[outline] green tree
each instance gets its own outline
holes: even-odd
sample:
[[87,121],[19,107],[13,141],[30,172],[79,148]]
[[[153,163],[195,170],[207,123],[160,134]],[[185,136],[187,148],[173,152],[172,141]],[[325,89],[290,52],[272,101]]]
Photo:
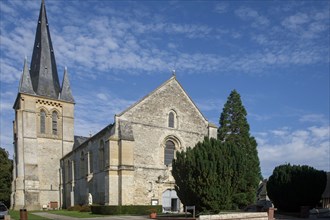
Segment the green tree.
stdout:
[[4,148],[0,147],[0,165],[1,163],[0,170],[0,201],[4,202],[8,208],[10,205],[11,183],[12,181],[12,173],[13,165],[12,160],[9,159],[9,155],[7,151]]
[[246,118],[247,112],[242,103],[239,93],[234,89],[229,96],[225,104],[219,120],[220,126],[218,129],[218,139],[223,142],[231,144],[240,148],[244,156],[240,162],[243,170],[240,171],[239,186],[237,190],[233,195],[233,200],[239,209],[240,208],[255,202],[256,198],[256,191],[260,180],[262,179],[257,149],[257,143],[253,136],[250,135],[250,127]]
[[222,143],[218,140],[205,138],[203,142],[197,143],[194,148],[189,148],[185,151],[177,152],[176,157],[173,161],[172,166],[172,173],[176,183],[175,189],[181,201],[184,205],[195,205],[198,212],[202,212],[205,211],[217,213],[222,210],[228,210],[233,208],[232,198],[233,192],[237,191],[239,181],[240,173],[242,169],[240,161],[243,157],[242,152],[237,146],[225,143]]
[[304,165],[303,166],[286,164],[284,165],[277,166],[274,170],[267,183],[267,191],[269,197],[277,208],[284,211],[299,211],[301,206],[306,206],[315,207],[319,202],[326,186],[327,177],[326,176],[326,172],[317,170],[311,167]]

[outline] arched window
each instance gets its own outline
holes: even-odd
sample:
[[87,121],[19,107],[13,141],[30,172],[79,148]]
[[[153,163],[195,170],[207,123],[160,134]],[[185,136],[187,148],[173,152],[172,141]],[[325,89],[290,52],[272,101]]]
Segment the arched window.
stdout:
[[67,162],[67,181],[71,181],[72,179],[72,171],[71,162],[69,159]]
[[80,176],[83,177],[84,177],[86,173],[85,172],[85,154],[83,150],[80,155]]
[[167,165],[171,164],[173,159],[174,159],[175,145],[172,141],[168,140],[169,141],[166,141],[164,152],[164,164]]
[[41,134],[45,134],[45,130],[46,124],[45,126],[46,120],[46,112],[43,110],[41,110],[40,113],[40,132]]
[[174,113],[172,112],[169,113],[168,122],[168,127],[174,128]]
[[98,158],[99,164],[99,170],[103,170],[104,168],[104,141],[102,140],[100,141],[99,152]]
[[88,161],[89,165],[88,163],[88,169],[89,167],[88,173],[93,173],[93,169],[94,169],[93,165],[94,161],[93,163],[94,159],[93,161],[93,152],[91,151],[89,151],[89,155],[88,153],[89,156]]
[[57,124],[58,113],[55,111],[53,111],[52,114],[52,133],[53,135],[57,135],[58,133],[58,122]]

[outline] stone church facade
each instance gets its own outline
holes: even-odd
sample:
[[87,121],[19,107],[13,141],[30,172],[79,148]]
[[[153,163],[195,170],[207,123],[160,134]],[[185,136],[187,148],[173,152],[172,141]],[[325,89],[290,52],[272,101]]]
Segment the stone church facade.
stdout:
[[86,204],[88,200],[88,194],[92,195],[93,203],[115,205],[148,205],[153,202],[162,205],[165,210],[178,211],[180,203],[174,189],[174,180],[171,174],[171,164],[176,151],[181,151],[193,146],[207,136],[216,138],[217,128],[209,123],[201,113],[174,76],[144,98],[121,113],[115,116],[113,124],[109,125],[74,149],[61,160],[63,167],[64,176],[63,180],[64,186],[64,206],[71,206],[75,204]]
[[12,208],[16,209],[25,208],[32,210],[37,210],[54,202],[64,208],[79,204],[138,205],[158,204],[163,206],[164,211],[177,211],[180,207],[180,202],[174,190],[175,182],[171,174],[171,164],[176,152],[184,150],[188,147],[192,147],[206,136],[216,138],[218,128],[208,122],[174,76],[165,82],[145,97],[122,112],[114,116],[114,123],[107,126],[90,138],[74,136],[74,102],[66,68],[64,74],[61,87],[58,78],[54,53],[49,32],[44,1],[42,0],[30,70],[25,62],[18,94],[14,106],[15,113],[14,128],[14,147],[15,151],[14,166],[14,179],[12,185]]

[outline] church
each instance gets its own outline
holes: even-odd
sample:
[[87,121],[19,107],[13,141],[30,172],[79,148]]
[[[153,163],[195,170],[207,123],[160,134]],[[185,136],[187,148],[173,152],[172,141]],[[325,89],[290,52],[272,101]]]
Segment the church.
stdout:
[[121,205],[162,205],[164,211],[179,211],[181,203],[174,190],[175,182],[171,174],[171,164],[176,151],[183,151],[203,140],[205,136],[217,138],[217,127],[208,121],[185,91],[174,75],[136,103],[114,116],[114,122],[90,137],[74,136],[74,111],[75,101],[71,90],[67,68],[64,72],[61,85],[59,80],[53,46],[51,41],[44,0],[42,0],[30,66],[25,59],[17,97],[13,107],[15,111],[15,117],[13,125],[14,141],[14,164],[11,201],[11,208],[18,209],[38,210],[50,206],[64,208],[76,205],[90,204]]

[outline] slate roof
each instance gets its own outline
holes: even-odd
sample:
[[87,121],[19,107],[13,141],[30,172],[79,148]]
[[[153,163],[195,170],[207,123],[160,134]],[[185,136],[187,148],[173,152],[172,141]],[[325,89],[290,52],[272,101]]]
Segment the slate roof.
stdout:
[[30,74],[27,63],[27,58],[25,58],[24,63],[23,72],[20,80],[19,91],[20,93],[35,94],[34,90],[33,89]]
[[62,85],[60,95],[59,99],[60,98],[62,100],[68,101],[70,102],[74,102],[74,99],[72,95],[70,84],[67,71],[67,70],[66,66],[65,69],[63,77]]
[[25,58],[23,71],[19,86],[19,93],[31,94],[48,98],[58,99],[65,101],[74,103],[74,99],[71,90],[67,69],[65,68],[64,74],[61,88],[60,84],[56,64],[55,57],[50,34],[46,12],[45,4],[44,0],[42,0],[41,4],[39,17],[36,31],[35,40],[32,56],[31,62],[30,69],[28,69],[27,60]]
[[95,140],[104,134],[107,130],[111,130],[114,125],[115,124],[109,124],[97,133],[94,135],[90,137],[76,136],[74,136],[74,145],[72,151],[68,154],[70,154],[75,150],[76,150],[81,147],[89,143],[87,142]]
[[81,145],[82,143],[86,142],[89,138],[90,137],[78,136],[74,136],[74,144],[73,149],[75,149]]
[[46,12],[45,4],[44,0],[42,0],[35,38],[32,57],[31,61],[30,72],[34,92],[38,95],[56,99],[59,97],[60,90],[60,86],[56,64],[55,57],[50,34]]

